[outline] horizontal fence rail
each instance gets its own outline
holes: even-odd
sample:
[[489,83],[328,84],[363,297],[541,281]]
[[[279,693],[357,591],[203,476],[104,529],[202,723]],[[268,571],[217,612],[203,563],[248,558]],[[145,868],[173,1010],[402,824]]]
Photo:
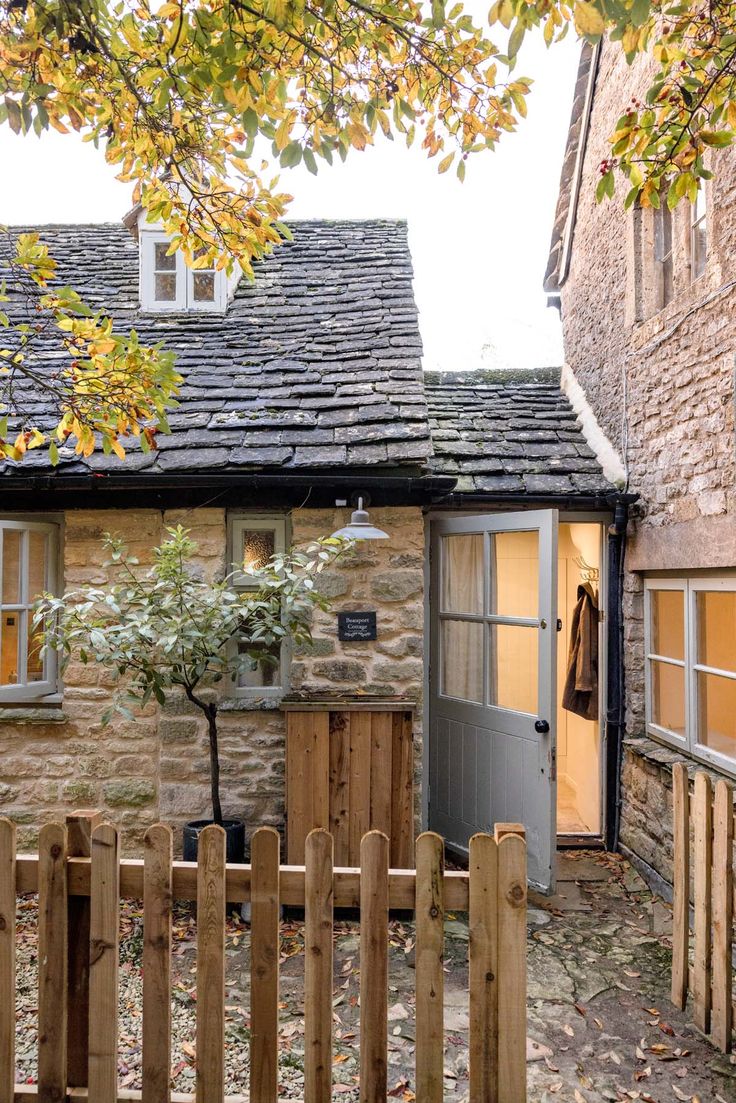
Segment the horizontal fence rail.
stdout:
[[[361,839],[360,868],[334,868],[334,838],[322,828],[307,835],[304,867],[280,866],[280,835],[272,828],[260,828],[251,839],[251,865],[226,866],[224,830],[212,824],[200,833],[197,863],[174,862],[171,829],[157,824],[146,832],[144,860],[121,859],[119,832],[96,813],[76,813],[64,823],[42,828],[38,855],[16,855],[14,825],[0,819],[0,1103],[37,1099],[45,1103],[84,1100],[104,1103],[141,1099],[143,1103],[278,1103],[279,910],[282,903],[305,908],[304,1018],[305,1022],[304,1103],[328,1103],[332,1098],[334,908],[360,909],[360,1036],[359,1093],[361,1103],[385,1103],[387,1093],[389,910],[414,910],[416,921],[416,1095],[424,1103],[441,1103],[443,1091],[443,978],[444,920],[447,910],[469,912],[469,1103],[522,1103],[526,1098],[526,844],[519,825],[498,825],[495,836],[477,835],[470,842],[468,872],[444,870],[444,840],[430,832],[416,839],[417,870],[389,870],[390,842],[384,833],[372,830]],[[251,902],[251,1022],[249,1095],[225,1096],[225,952],[226,902]],[[173,1092],[170,1085],[172,905],[175,899],[196,902],[196,1054],[194,1095]],[[117,1076],[120,900],[143,899],[142,1091],[120,1089]],[[39,893],[38,1085],[14,1083],[16,893]]]
[[[687,1005],[688,992],[692,993],[694,1022],[722,1052],[731,1053],[734,1016],[733,993],[733,861],[734,823],[733,790],[725,780],[718,780],[714,788],[709,774],[701,771],[696,774],[691,800],[687,767],[679,762],[673,766],[673,832],[674,840],[672,1002],[683,1011]],[[691,873],[693,916],[693,961],[690,965],[690,929]]]

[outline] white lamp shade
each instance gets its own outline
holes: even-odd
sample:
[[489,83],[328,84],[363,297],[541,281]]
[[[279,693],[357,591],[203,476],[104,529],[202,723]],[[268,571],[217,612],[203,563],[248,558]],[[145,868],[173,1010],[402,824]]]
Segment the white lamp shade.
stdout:
[[358,498],[358,509],[352,513],[350,523],[332,534],[332,537],[356,540],[366,540],[389,539],[388,534],[370,523],[368,512],[362,508],[364,499]]

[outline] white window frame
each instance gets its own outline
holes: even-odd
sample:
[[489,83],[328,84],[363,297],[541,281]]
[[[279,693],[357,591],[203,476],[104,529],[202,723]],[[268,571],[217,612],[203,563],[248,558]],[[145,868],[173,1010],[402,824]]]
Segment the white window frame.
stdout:
[[[736,656],[734,656],[734,671],[725,671],[697,662],[697,594],[703,591],[736,592],[736,575],[730,576],[696,576],[672,578],[645,577],[645,606],[644,615],[645,637],[645,703],[647,732],[651,737],[687,754],[693,758],[736,778],[736,757],[729,757],[698,742],[698,693],[697,678],[698,672],[712,673],[736,681]],[[653,723],[651,660],[664,662],[684,668],[685,718],[685,733],[684,737]],[[653,654],[651,648],[652,626],[652,603],[651,594],[652,590],[676,590],[683,593],[684,626],[684,662]]]
[[[0,685],[0,705],[24,703],[52,696],[58,692],[58,662],[55,651],[46,651],[45,660],[47,677],[43,681],[25,682],[27,654],[21,647],[20,666],[17,685]],[[0,533],[7,531],[19,531],[23,533],[42,532],[48,536],[45,588],[47,592],[57,593],[60,573],[59,568],[60,527],[58,523],[30,521],[14,519],[0,519]],[[27,592],[27,535],[22,540],[22,551],[19,602],[4,602],[0,592],[0,615],[10,612],[16,612],[19,618],[23,637],[27,640],[32,618],[30,596]],[[0,542],[0,580],[2,580],[2,542]]]
[[[238,513],[229,515],[227,521],[227,543],[228,569],[232,574],[231,583],[237,591],[258,590],[258,582],[253,577],[238,570],[237,551],[242,545],[243,534],[247,531],[272,531],[274,535],[274,554],[286,553],[288,533],[288,518],[282,514],[271,515]],[[232,690],[233,695],[240,698],[280,698],[288,691],[289,671],[291,655],[289,641],[282,642],[279,666],[281,676],[279,685],[259,687],[233,685]]]
[[190,269],[186,264],[182,253],[178,250],[173,254],[175,258],[176,296],[172,301],[160,301],[155,298],[155,246],[164,243],[169,244],[169,237],[161,231],[141,230],[139,235],[140,245],[140,297],[142,310],[153,312],[224,312],[227,304],[227,280],[224,270],[214,270],[215,291],[213,301],[194,301],[194,276],[196,271],[213,271],[210,269]]

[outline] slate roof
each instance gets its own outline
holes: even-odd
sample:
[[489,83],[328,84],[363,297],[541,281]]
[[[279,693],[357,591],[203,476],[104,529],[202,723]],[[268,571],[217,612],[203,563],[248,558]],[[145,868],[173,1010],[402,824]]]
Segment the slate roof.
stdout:
[[[292,223],[294,238],[257,266],[254,285],[242,280],[225,316],[205,313],[145,314],[138,311],[138,244],[122,225],[52,226],[39,229],[59,266],[59,279],[77,289],[93,307],[112,312],[118,331],[135,327],[145,344],[162,340],[177,353],[177,368],[185,378],[180,406],[170,417],[172,435],[158,437],[159,453],[130,452],[125,464],[97,453],[85,462],[69,454],[56,470],[65,475],[90,471],[145,472],[269,470],[427,466],[430,443],[421,368],[421,348],[406,224],[398,221],[304,221]],[[19,395],[23,407],[41,427],[54,424],[53,411],[25,382]],[[44,451],[29,452],[21,465],[5,464],[6,475],[48,467]],[[39,364],[47,371],[59,363],[60,349],[54,336],[42,346]]]
[[594,495],[614,493],[616,488],[603,477],[600,464],[588,444],[567,397],[560,389],[560,369],[545,369],[533,372],[519,371],[424,373],[434,455],[431,464],[432,473],[457,476],[456,493],[537,496],[576,494]]

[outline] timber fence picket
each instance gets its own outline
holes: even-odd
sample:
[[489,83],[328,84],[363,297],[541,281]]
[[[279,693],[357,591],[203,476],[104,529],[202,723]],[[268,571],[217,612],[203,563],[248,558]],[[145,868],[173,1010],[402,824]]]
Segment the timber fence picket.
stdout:
[[[702,770],[695,775],[694,794],[690,797],[687,767],[679,762],[673,766],[673,832],[674,840],[672,1002],[681,1009],[686,1008],[688,992],[693,996],[693,1021],[725,1053],[731,1052],[734,1011],[732,987],[734,877],[733,872],[734,813],[732,788],[722,778],[713,786],[710,776]],[[690,872],[692,871],[693,953],[690,965]]]
[[[280,836],[271,828],[259,828],[251,841],[251,865],[225,865],[225,832],[213,824],[200,833],[197,864],[174,861],[171,829],[157,824],[145,833],[143,861],[121,858],[119,833],[96,812],[76,812],[63,823],[42,827],[38,855],[16,854],[15,828],[0,818],[0,1103],[37,1099],[47,1102],[242,1103],[278,1103],[279,911],[284,903],[305,909],[305,1058],[304,1103],[330,1103],[333,1095],[333,956],[335,907],[360,908],[360,1103],[382,1103],[388,1093],[389,910],[414,909],[416,918],[416,1094],[423,1103],[441,1103],[443,1095],[443,980],[444,922],[446,911],[469,912],[470,1103],[522,1103],[525,1099],[526,979],[526,846],[520,825],[499,825],[496,836],[477,835],[471,840],[469,871],[444,871],[444,840],[430,832],[416,840],[417,869],[389,869],[391,846],[385,833],[373,829],[361,838],[361,868],[333,868],[334,837],[321,827],[305,837],[305,866],[280,866]],[[249,1096],[226,1096],[225,999],[226,900],[251,903],[251,1023]],[[172,901],[196,901],[197,963],[195,1094],[171,1091],[171,991]],[[142,1092],[118,1084],[118,966],[121,899],[143,899]],[[14,1070],[16,893],[39,893],[38,1084],[17,1084]],[[722,961],[716,954],[714,974],[721,994],[725,983]],[[718,791],[715,823],[727,816],[726,798]],[[713,993],[714,1021],[720,1023],[722,996]]]

